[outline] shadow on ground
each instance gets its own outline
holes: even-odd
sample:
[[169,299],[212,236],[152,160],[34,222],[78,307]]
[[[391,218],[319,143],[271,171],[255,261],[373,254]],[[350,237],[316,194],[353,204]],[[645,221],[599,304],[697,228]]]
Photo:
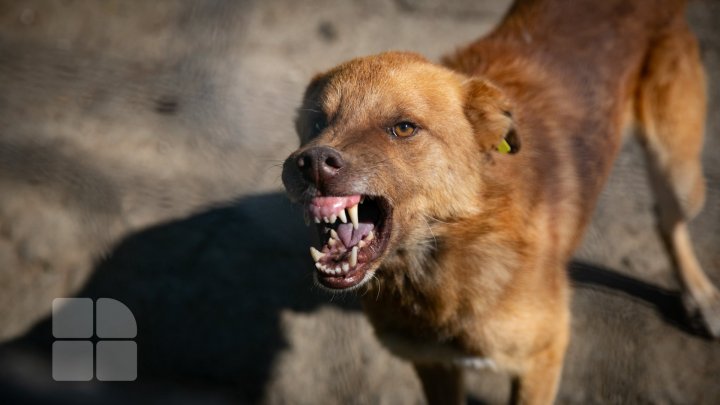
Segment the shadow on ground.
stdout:
[[[308,246],[301,218],[279,193],[241,199],[234,205],[209,210],[186,219],[152,227],[126,238],[99,264],[85,287],[77,293],[78,297],[110,297],[125,303],[135,315],[138,325],[139,369],[140,381],[171,377],[204,381],[226,385],[234,398],[255,402],[260,399],[277,353],[289,346],[281,330],[281,311],[309,312],[322,305],[331,305],[344,310],[360,310],[355,301],[347,298],[329,301],[327,295],[313,291],[312,276],[306,259]],[[51,323],[45,320],[16,342],[49,349],[51,340]]]

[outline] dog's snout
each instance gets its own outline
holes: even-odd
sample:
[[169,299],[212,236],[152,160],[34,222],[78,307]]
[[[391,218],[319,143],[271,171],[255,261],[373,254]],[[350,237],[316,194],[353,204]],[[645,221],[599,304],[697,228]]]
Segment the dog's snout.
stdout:
[[334,177],[345,164],[340,152],[333,148],[329,147],[314,147],[305,151],[298,156],[296,162],[299,169],[302,173],[306,180],[318,185],[329,180]]

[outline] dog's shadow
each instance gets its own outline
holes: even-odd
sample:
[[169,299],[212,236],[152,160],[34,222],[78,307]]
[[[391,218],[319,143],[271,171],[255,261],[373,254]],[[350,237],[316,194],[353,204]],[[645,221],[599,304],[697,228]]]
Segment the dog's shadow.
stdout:
[[[87,284],[76,296],[96,298],[103,297],[118,299],[133,312],[138,324],[138,372],[145,381],[161,380],[182,381],[228,388],[231,397],[244,402],[256,402],[261,398],[277,355],[288,345],[281,327],[280,315],[283,310],[310,312],[322,305],[338,305],[347,310],[360,310],[354,298],[334,299],[314,288],[308,252],[309,232],[303,224],[300,208],[291,206],[282,193],[274,193],[245,198],[232,205],[208,210],[184,219],[146,229],[126,238],[98,265]],[[687,319],[679,296],[607,270],[582,263],[572,263],[571,274],[575,282],[615,291],[654,307],[667,322],[686,333],[704,334],[697,324]],[[27,334],[5,347],[37,347],[48,357],[52,341],[51,322],[47,318]]]
[[[137,320],[138,373],[144,381],[156,379],[192,381],[230,387],[231,397],[236,400],[254,402],[260,399],[276,355],[288,345],[281,330],[280,313],[284,310],[309,312],[321,305],[335,305],[347,310],[360,310],[353,297],[330,297],[314,288],[308,250],[309,234],[298,208],[292,206],[283,194],[275,193],[244,198],[231,205],[212,209],[184,219],[152,227],[127,237],[99,263],[86,285],[76,296],[95,298],[104,297],[117,299],[131,310]],[[40,347],[48,356],[52,337],[50,319],[45,319],[27,334],[9,345]]]
[[[684,304],[682,293],[678,290],[668,290],[622,274],[601,266],[576,260],[570,264],[569,269],[570,278],[575,288],[590,288],[602,290],[604,294],[618,295],[637,304],[653,308],[663,321],[686,334],[709,340],[713,339],[705,327],[699,313],[690,314]],[[582,307],[574,310],[582,311]]]

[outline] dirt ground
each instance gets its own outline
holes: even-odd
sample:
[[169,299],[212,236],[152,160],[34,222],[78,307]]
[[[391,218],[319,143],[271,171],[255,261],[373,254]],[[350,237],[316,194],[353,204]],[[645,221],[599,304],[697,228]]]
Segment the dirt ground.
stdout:
[[[390,49],[414,50],[435,59],[488,31],[508,7],[508,1],[437,0],[297,1],[147,1],[0,0],[0,340],[0,403],[274,403],[422,404],[419,384],[409,365],[390,356],[378,343],[353,296],[330,296],[312,287],[303,218],[281,193],[280,163],[297,146],[292,121],[305,85],[313,74],[349,58]],[[631,139],[624,147],[571,272],[574,280],[573,335],[557,403],[648,403],[659,404],[720,403],[720,342],[709,340],[695,320],[684,316],[677,280],[655,229],[652,200],[639,146]],[[54,297],[114,297],[130,307],[138,322],[138,381],[130,383],[61,383],[52,381],[50,370],[50,307]],[[708,192],[706,208],[690,226],[700,262],[714,281],[720,286],[720,91],[720,1],[698,0],[690,4],[688,17],[701,42],[703,59],[709,74],[710,105],[704,155]],[[504,403],[509,389],[507,375],[472,372],[468,377],[471,403]]]

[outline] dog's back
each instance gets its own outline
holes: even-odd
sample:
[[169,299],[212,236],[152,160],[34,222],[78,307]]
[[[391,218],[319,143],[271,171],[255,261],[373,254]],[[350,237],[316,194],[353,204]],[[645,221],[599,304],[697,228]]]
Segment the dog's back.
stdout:
[[[551,215],[558,219],[562,216],[569,223],[557,225],[568,229],[567,253],[571,252],[577,244],[621,144],[624,130],[641,118],[638,104],[643,83],[647,81],[654,48],[666,37],[689,42],[682,50],[685,55],[671,55],[675,58],[689,60],[699,72],[689,80],[704,83],[695,41],[689,32],[684,19],[685,0],[629,2],[621,0],[601,1],[571,1],[521,0],[514,4],[498,28],[488,35],[443,60],[445,65],[469,75],[486,77],[500,86],[513,101],[513,112],[525,153],[514,156],[507,168],[509,179],[526,178],[516,183],[533,187],[524,190],[530,207],[546,202],[556,207]],[[688,96],[697,100],[688,103],[704,112],[704,93],[699,89]]]

